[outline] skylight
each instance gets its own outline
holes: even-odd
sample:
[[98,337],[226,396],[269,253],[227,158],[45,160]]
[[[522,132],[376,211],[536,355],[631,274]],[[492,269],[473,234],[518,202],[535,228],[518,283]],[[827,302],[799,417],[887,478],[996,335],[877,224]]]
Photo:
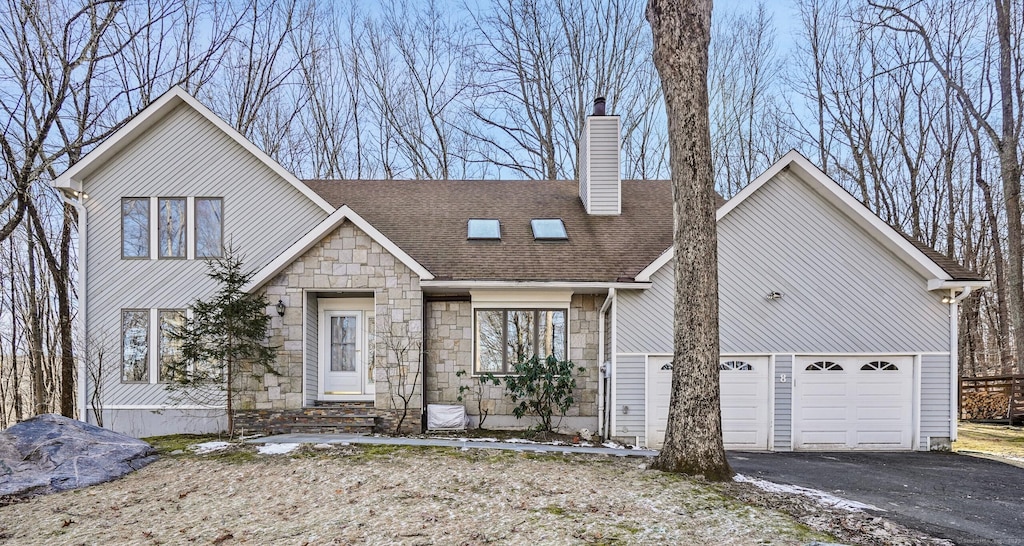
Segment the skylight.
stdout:
[[468,239],[501,239],[499,220],[495,219],[468,219]]
[[567,239],[567,234],[563,223],[561,219],[535,219],[530,220],[535,240],[563,240]]

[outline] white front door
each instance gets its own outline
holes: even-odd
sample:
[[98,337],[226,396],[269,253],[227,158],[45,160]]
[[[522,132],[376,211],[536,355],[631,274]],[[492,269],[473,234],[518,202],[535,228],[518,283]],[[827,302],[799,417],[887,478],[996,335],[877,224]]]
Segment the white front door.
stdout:
[[372,398],[374,386],[370,337],[373,329],[372,299],[368,309],[366,302],[359,300],[332,299],[321,301],[319,340],[320,398],[326,400],[354,400]]

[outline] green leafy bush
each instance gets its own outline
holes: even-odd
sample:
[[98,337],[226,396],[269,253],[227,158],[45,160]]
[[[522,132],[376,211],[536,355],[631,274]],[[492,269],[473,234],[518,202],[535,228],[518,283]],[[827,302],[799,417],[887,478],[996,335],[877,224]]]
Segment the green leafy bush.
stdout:
[[584,374],[585,368],[576,366],[570,361],[560,361],[553,354],[541,360],[537,355],[514,365],[513,374],[504,377],[506,393],[516,405],[512,411],[518,420],[529,414],[536,415],[540,421],[538,428],[542,431],[552,431],[552,419],[556,410],[563,418],[575,401],[573,395],[576,388],[576,376]]

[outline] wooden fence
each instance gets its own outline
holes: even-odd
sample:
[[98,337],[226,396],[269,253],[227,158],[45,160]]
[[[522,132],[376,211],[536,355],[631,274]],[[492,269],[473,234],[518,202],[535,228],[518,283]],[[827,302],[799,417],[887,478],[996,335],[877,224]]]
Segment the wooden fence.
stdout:
[[962,420],[984,420],[1007,421],[1013,424],[1024,424],[1024,375],[1004,375],[1006,376],[964,377],[959,378],[959,415]]

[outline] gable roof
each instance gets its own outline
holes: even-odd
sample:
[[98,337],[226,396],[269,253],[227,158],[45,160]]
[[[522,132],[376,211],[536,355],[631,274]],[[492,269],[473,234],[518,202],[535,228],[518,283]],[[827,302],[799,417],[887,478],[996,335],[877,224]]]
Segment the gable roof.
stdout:
[[81,182],[111,157],[133,142],[137,136],[156,124],[175,108],[182,104],[186,104],[244,148],[329,214],[336,209],[300,181],[292,174],[201,103],[176,85],[138,113],[83,158],[51,182],[55,188],[66,191],[82,191]]
[[[579,199],[577,181],[427,181],[405,180],[310,180],[305,183],[335,206],[349,206],[431,272],[438,281],[489,281],[603,283],[628,282],[672,243],[671,188],[667,181],[622,181],[622,214],[618,216],[589,216]],[[529,220],[539,218],[562,218],[569,239],[562,241],[535,241]],[[501,224],[501,240],[468,240],[466,227],[470,218],[497,218]]]
[[251,292],[261,287],[267,282],[347,220],[351,222],[384,248],[396,258],[408,267],[422,279],[427,280],[434,278],[431,273],[363,218],[346,206],[341,206],[325,219],[272,261],[257,272],[252,278],[241,290]]
[[[784,170],[789,169],[821,196],[841,210],[858,225],[873,235],[884,246],[905,260],[910,266],[929,279],[929,288],[946,287],[948,283],[961,284],[965,281],[970,284],[987,284],[983,277],[967,269],[951,258],[888,225],[853,196],[796,150],[792,150],[771,166],[763,173],[718,209],[716,219],[720,221],[753,194]],[[636,277],[636,281],[649,281],[652,275],[674,257],[671,245],[665,252],[641,271]]]

